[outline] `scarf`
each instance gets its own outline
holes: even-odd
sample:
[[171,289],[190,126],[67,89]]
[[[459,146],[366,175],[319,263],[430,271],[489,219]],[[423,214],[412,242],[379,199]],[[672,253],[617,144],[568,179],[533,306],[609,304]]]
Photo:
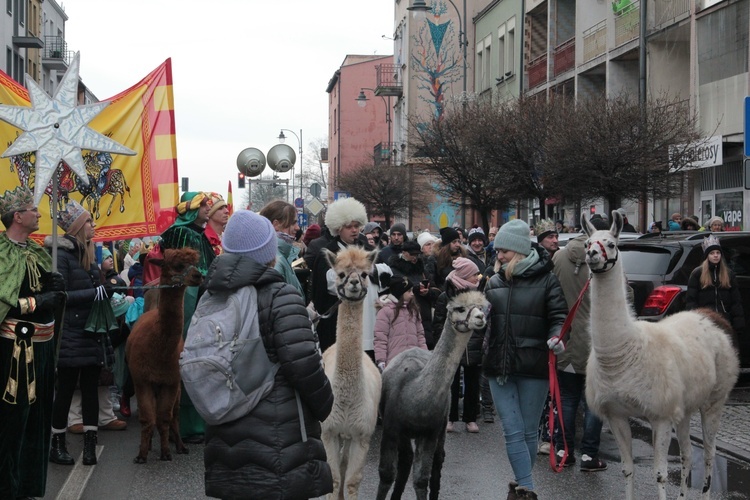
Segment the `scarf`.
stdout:
[[[520,276],[527,270],[539,261],[540,259],[538,252],[532,250],[529,255],[517,263],[513,271],[512,276]],[[504,264],[501,268],[504,272],[507,267],[507,264]]]
[[12,241],[7,237],[7,233],[3,232],[0,236],[0,267],[3,271],[3,278],[0,282],[0,322],[4,320],[11,307],[15,307],[18,301],[18,295],[24,279],[27,275],[32,289],[38,292],[42,290],[40,267],[44,272],[50,272],[52,267],[51,256],[39,245],[32,240],[27,240],[26,245],[20,245]]

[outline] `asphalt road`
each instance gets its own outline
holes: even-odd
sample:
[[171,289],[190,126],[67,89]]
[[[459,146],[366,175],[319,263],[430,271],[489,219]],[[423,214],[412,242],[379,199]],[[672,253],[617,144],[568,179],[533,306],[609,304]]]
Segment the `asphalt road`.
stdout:
[[[99,433],[99,464],[93,467],[80,466],[82,436],[68,434],[69,451],[76,459],[76,466],[70,467],[51,464],[45,499],[89,500],[204,499],[202,445],[190,445],[190,455],[173,455],[173,462],[159,462],[157,451],[152,451],[147,464],[137,465],[132,462],[137,453],[140,436],[140,427],[134,414],[127,431]],[[480,434],[467,434],[462,425],[456,425],[461,431],[447,435],[446,456],[442,477],[441,499],[504,499],[512,473],[506,457],[500,424],[480,424]],[[619,456],[614,439],[605,424],[600,454],[610,465],[606,471],[585,474],[573,466],[558,474],[550,469],[547,456],[538,455],[534,475],[537,491],[540,499],[614,499],[623,497],[624,483],[618,462]],[[750,497],[750,464],[717,456],[713,499],[746,499]],[[636,459],[636,498],[656,498],[656,489],[652,476],[653,451],[649,443],[650,433],[634,424],[634,455]],[[377,466],[380,442],[380,429],[374,433],[359,497],[366,499],[374,498],[378,482]],[[675,443],[670,449],[669,498],[676,498],[679,493],[679,460]],[[693,448],[694,463],[701,465],[701,448]],[[405,500],[415,498],[411,481],[404,495]],[[690,498],[698,498],[698,490],[692,490]],[[702,477],[702,472],[694,468],[694,475]]]

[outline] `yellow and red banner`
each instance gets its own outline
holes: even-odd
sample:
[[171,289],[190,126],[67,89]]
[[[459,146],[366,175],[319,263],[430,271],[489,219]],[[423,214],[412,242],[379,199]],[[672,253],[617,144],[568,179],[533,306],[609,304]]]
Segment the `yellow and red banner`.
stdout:
[[[96,224],[95,240],[102,241],[159,235],[174,222],[178,200],[178,181],[171,59],[168,59],[137,84],[115,96],[105,100],[111,103],[88,126],[136,152],[136,156],[129,156],[84,150],[82,154],[89,181],[88,187],[63,163],[52,177],[57,177],[59,207],[63,208],[66,199],[75,199],[91,212]],[[19,185],[26,185],[33,190],[35,154],[33,152],[0,159],[0,194]],[[30,106],[27,90],[0,70],[0,105]],[[52,194],[52,181],[40,203],[40,229],[33,237],[51,234]],[[0,121],[0,145],[2,150],[11,145],[22,131],[9,124]]]

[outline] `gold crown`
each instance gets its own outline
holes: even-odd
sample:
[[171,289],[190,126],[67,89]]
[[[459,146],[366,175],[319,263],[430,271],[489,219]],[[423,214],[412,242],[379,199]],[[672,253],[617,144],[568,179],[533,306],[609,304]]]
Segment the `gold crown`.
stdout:
[[544,233],[549,232],[557,232],[555,222],[550,219],[540,219],[535,225],[535,234],[538,236]]
[[6,215],[6,214],[21,210],[25,207],[34,204],[33,193],[25,186],[17,186],[13,191],[7,190],[0,198],[0,215]]

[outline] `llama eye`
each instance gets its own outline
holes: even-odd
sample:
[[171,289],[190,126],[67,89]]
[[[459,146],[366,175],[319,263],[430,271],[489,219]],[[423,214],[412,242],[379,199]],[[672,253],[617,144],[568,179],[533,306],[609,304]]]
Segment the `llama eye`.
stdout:
[[364,273],[360,273],[362,274],[360,275],[362,279],[367,279],[368,275],[368,273],[366,272],[362,272]]
[[463,307],[457,307],[453,310],[460,313],[465,312],[465,308]]
[[614,242],[609,242],[608,244],[608,248],[612,249],[616,247],[615,246]]
[[340,279],[344,279],[346,277],[345,273],[341,272],[338,275],[338,276]]

